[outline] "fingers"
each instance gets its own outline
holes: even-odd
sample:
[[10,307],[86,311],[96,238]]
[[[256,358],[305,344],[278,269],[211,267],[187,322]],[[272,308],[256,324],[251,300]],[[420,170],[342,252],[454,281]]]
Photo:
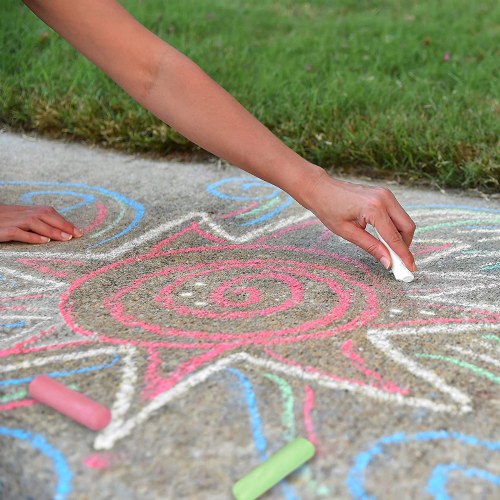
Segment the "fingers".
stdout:
[[29,223],[27,228],[34,233],[43,236],[47,237],[52,240],[63,241],[68,241],[72,239],[73,235],[69,233],[64,232],[50,224],[45,222],[41,219],[33,218]]
[[46,243],[51,240],[62,241],[68,241],[75,237],[79,237],[83,234],[72,224],[51,207],[27,206],[18,206],[0,205],[0,242],[16,241],[35,244]]
[[[407,244],[403,237],[403,234],[399,232],[392,219],[388,217],[380,217],[375,226],[380,235],[387,243],[391,248],[401,259],[405,265],[410,271],[415,272],[417,269],[413,256],[409,249]],[[412,232],[408,226],[405,234],[410,243],[413,236],[414,230],[413,228]],[[389,253],[381,242],[379,242],[379,246],[381,246],[390,257]]]
[[338,234],[347,240],[361,248],[381,262],[381,263],[386,269],[390,269],[391,265],[391,260],[389,252],[379,240],[364,229],[353,224],[350,228],[340,232]]
[[409,270],[415,272],[417,268],[412,254],[409,249],[416,227],[413,221],[400,205],[391,191],[384,188],[362,188],[363,196],[359,198],[361,202],[359,216],[354,220],[344,222],[337,234],[357,245],[381,262],[385,268],[391,268],[391,259],[389,251],[378,239],[365,230],[368,223],[376,228],[380,235],[388,244],[393,251],[398,255]]
[[[388,188],[371,188],[369,199],[366,206],[362,210],[362,216],[360,220],[364,222],[363,229],[367,223],[375,227],[381,236],[395,253],[399,256],[407,268],[414,273],[417,270],[413,256],[409,249],[416,227],[413,221],[400,205],[393,194]],[[361,238],[365,245],[370,241],[371,243],[369,249],[362,247],[377,258],[384,264],[388,258],[390,261],[390,254],[383,244],[374,237],[372,238]]]
[[50,238],[31,232],[22,230],[18,228],[14,228],[9,230],[0,229],[0,242],[5,242],[14,241],[32,244],[39,244],[48,243],[50,240]]
[[416,227],[414,222],[400,205],[391,191],[386,188],[366,186],[329,178],[322,178],[321,182],[315,184],[313,195],[309,196],[306,206],[331,230],[336,234],[353,243],[372,255],[387,268],[391,267],[391,258],[388,250],[383,243],[365,229],[368,224],[375,227],[380,235],[394,252],[398,255],[409,270],[415,273],[416,267],[413,256],[409,249]]
[[57,237],[55,232],[53,236],[46,235],[54,239],[61,240],[65,241],[71,239],[71,237],[79,237],[83,234],[70,222],[63,217],[56,211],[50,207],[44,207],[46,210],[40,215],[40,220],[44,222],[51,227],[59,229],[61,231]]
[[416,229],[416,225],[397,200],[394,195],[390,190],[383,189],[383,199],[385,211],[382,211],[373,222],[373,225],[395,253],[400,257],[407,268],[414,273],[417,269],[413,256],[409,250]]
[[416,225],[411,218],[399,203],[391,192],[392,198],[392,203],[389,204],[388,209],[388,213],[394,225],[397,229],[407,247],[410,247],[416,229]]

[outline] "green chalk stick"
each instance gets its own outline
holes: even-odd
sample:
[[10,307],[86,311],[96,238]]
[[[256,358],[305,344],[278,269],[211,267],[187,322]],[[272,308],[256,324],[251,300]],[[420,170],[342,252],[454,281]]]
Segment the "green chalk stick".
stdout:
[[281,449],[249,473],[234,484],[232,491],[236,500],[255,500],[292,472],[298,468],[315,455],[315,447],[311,442],[304,438],[296,438]]

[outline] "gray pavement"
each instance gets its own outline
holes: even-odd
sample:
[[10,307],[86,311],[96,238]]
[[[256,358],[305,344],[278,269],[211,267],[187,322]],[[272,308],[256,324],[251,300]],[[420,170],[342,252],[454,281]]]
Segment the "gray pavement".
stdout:
[[[0,244],[0,497],[4,499],[192,499],[230,499],[232,484],[296,436],[306,436],[318,446],[315,458],[267,494],[266,498],[472,498],[491,499],[500,497],[500,437],[498,429],[500,369],[500,200],[389,185],[418,225],[412,250],[420,270],[411,284],[399,283],[372,258],[329,232],[312,216],[284,193],[235,168],[218,163],[194,164],[156,161],[84,147],[5,133],[0,134],[0,203],[52,205],[86,231],[82,239],[33,247],[18,243]],[[28,398],[28,381],[44,372],[111,408],[111,424],[97,434]]]

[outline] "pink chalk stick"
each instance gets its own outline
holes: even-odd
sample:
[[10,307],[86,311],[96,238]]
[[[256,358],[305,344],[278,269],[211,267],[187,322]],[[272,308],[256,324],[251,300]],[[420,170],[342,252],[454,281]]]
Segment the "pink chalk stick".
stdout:
[[45,375],[39,375],[32,380],[28,388],[30,396],[37,401],[42,403],[50,407],[92,430],[97,431],[102,429],[107,426],[111,419],[111,413],[108,408],[96,402],[84,395],[67,387],[56,380]]

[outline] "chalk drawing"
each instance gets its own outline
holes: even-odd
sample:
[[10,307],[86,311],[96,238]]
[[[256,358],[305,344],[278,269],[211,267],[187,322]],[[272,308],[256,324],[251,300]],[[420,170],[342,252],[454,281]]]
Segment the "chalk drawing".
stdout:
[[242,208],[220,216],[222,219],[233,218],[238,221],[237,223],[242,226],[252,226],[268,220],[278,215],[293,203],[293,199],[286,193],[280,189],[260,180],[243,177],[227,178],[216,182],[208,186],[207,191],[211,194],[224,199],[239,202],[243,202],[246,206]]
[[[463,447],[479,448],[494,456],[494,460],[499,460],[500,442],[482,440],[474,436],[453,432],[439,431],[426,431],[408,435],[404,433],[399,433],[383,437],[374,443],[368,450],[361,452],[355,457],[353,465],[348,475],[347,484],[349,491],[354,498],[371,499],[376,498],[368,493],[365,486],[366,476],[371,467],[379,467],[386,455],[394,448],[412,443],[422,443],[434,445],[434,449],[437,442],[442,442],[447,446],[459,445]],[[500,477],[480,467],[466,467],[460,464],[438,464],[430,471],[426,489],[434,498],[441,499],[449,498],[446,492],[446,484],[451,471],[456,471],[464,473],[470,477],[479,477],[500,486]],[[404,496],[404,484],[398,482],[392,487],[396,488],[393,492]],[[485,460],[481,465],[487,465],[489,460]],[[386,474],[387,485],[391,482]],[[372,463],[377,459],[377,465]]]
[[[82,229],[86,236],[86,240],[95,239],[99,240],[90,244],[90,248],[101,246],[127,234],[138,225],[144,215],[144,207],[139,203],[129,199],[119,193],[102,188],[79,183],[72,183],[37,181],[0,181],[0,187],[5,186],[18,188],[20,193],[17,200],[12,203],[21,204],[52,205],[61,213],[71,218],[71,211],[79,211],[83,208],[94,207],[94,218],[91,223]],[[112,202],[119,210],[118,214],[110,219],[106,204]],[[128,216],[129,222],[123,227],[122,221],[126,218],[128,210],[132,213]],[[37,190],[27,191],[27,189],[35,189],[40,187],[44,190]],[[82,201],[74,203],[74,199]]]
[[67,498],[72,488],[72,479],[73,475],[65,457],[60,450],[55,447],[50,443],[41,434],[34,434],[25,430],[16,428],[0,427],[0,438],[10,438],[23,441],[44,455],[51,460],[57,476],[57,482],[54,494],[54,500],[63,500]]
[[[62,378],[70,376],[75,374],[86,373],[103,369],[108,368],[116,364],[120,360],[119,356],[115,354],[110,362],[98,365],[94,365],[86,367],[82,367],[77,369],[43,373],[49,377],[58,378]],[[0,386],[10,386],[15,385],[26,384],[32,381],[36,377],[32,376],[30,377],[14,378],[10,379],[0,380]]]
[[52,279],[36,277],[28,273],[23,273],[11,268],[3,267],[0,270],[4,276],[15,276],[16,282],[16,286],[14,290],[7,289],[3,289],[0,282],[0,298],[5,297],[9,298],[24,295],[41,293],[45,293],[53,290],[57,290],[66,287],[64,283]]
[[422,353],[416,355],[421,357],[445,361],[457,365],[466,369],[473,373],[486,378],[496,383],[500,383],[500,377],[487,370],[476,365],[472,363],[460,360],[453,357],[436,354],[430,354]]
[[[373,401],[382,408],[412,408],[455,416],[475,411],[475,395],[468,387],[445,378],[450,369],[473,376],[486,386],[498,384],[499,352],[492,348],[500,340],[500,304],[493,299],[500,283],[497,242],[500,231],[500,211],[466,206],[426,206],[406,207],[418,225],[414,246],[420,270],[418,280],[400,294],[396,308],[378,263],[351,256],[354,252],[279,189],[249,177],[223,179],[206,187],[226,208],[219,213],[191,212],[142,232],[139,226],[146,215],[142,206],[115,192],[81,184],[46,182],[2,182],[25,203],[59,203],[59,211],[86,222],[83,240],[70,243],[25,249],[1,245],[0,292],[0,374],[9,378],[1,379],[0,410],[21,412],[34,403],[27,398],[26,385],[42,368],[55,376],[68,376],[78,386],[79,378],[107,370],[116,377],[115,392],[109,396],[113,418],[110,425],[95,435],[95,450],[110,450],[174,401],[188,397],[194,387],[206,388],[213,374],[230,374],[242,390],[257,458],[264,461],[270,448],[253,386],[259,376],[272,385],[283,410],[276,418],[283,428],[283,443],[301,433],[317,444],[321,455],[322,430],[315,417],[319,394]],[[428,474],[433,494],[443,497],[450,476],[459,474],[497,484],[494,474],[472,464],[442,463]],[[319,497],[332,491],[315,480],[314,467],[307,465],[293,482],[281,484],[281,493],[287,498],[296,498],[295,489],[302,485]],[[106,455],[88,455],[80,461],[88,468],[107,468]],[[349,478],[349,491],[361,493],[365,483],[354,480],[357,473]],[[435,338],[432,351],[417,348],[422,338]],[[463,239],[463,232],[477,234],[473,247]],[[292,390],[291,380],[300,387],[300,409],[295,407],[299,395]],[[454,342],[457,338],[471,340],[465,349]],[[77,360],[82,363],[78,369],[67,367]],[[394,442],[379,442],[381,450]],[[426,441],[405,435],[406,440]],[[461,440],[450,433],[446,439]]]
[[[258,409],[256,395],[250,380],[239,370],[230,368],[226,369],[236,376],[243,389],[247,408],[255,447],[261,461],[265,461],[270,456],[268,443],[264,433],[264,425]],[[295,426],[294,407],[295,398],[291,387],[286,380],[271,373],[263,375],[277,384],[282,398],[283,410],[281,421],[285,428],[282,445],[296,438]],[[317,483],[312,477],[309,465],[305,464],[290,479],[281,481],[279,484],[286,499],[298,498],[291,485],[297,480],[298,474],[302,482],[307,482],[308,489],[318,491],[322,494],[329,492],[327,488]],[[316,445],[316,439],[311,418],[311,414],[314,404],[314,393],[310,387],[306,386],[306,395],[304,399],[304,423],[307,436]],[[281,447],[274,443],[274,451]]]

